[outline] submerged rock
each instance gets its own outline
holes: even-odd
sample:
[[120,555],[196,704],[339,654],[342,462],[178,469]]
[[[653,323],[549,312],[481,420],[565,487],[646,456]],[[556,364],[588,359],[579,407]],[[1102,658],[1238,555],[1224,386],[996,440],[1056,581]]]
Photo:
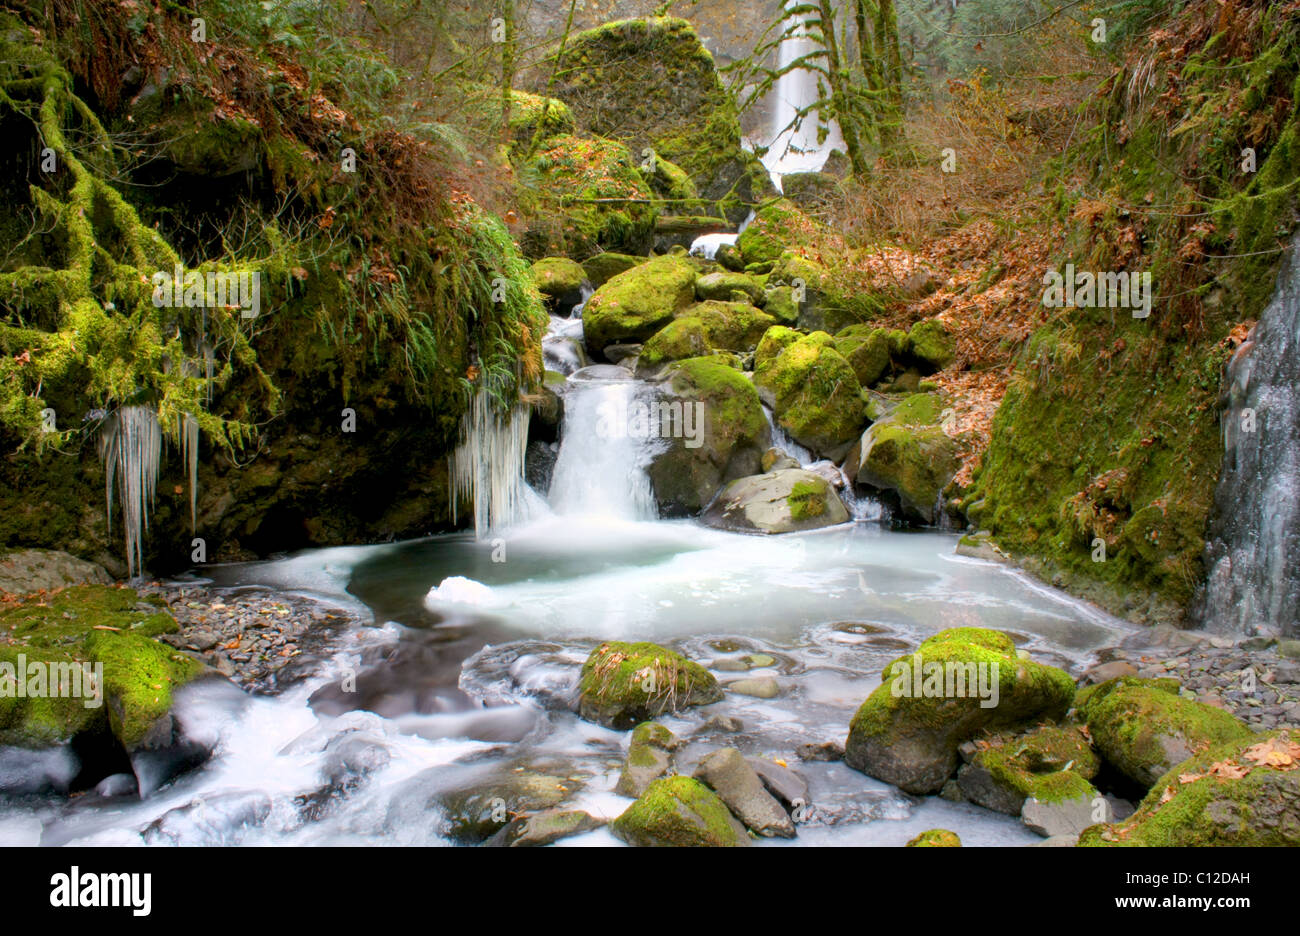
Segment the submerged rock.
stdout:
[[724,487],[701,517],[703,523],[717,528],[739,532],[775,534],[809,530],[846,522],[852,517],[833,486],[817,473],[799,468],[789,468],[735,480]]
[[484,843],[489,846],[508,847],[523,847],[548,845],[558,840],[602,827],[606,823],[584,811],[550,809],[513,820]]
[[745,827],[734,817],[722,799],[699,780],[683,776],[655,780],[642,796],[611,824],[611,831],[632,846],[703,846],[722,847],[749,846],[750,839]]
[[582,718],[619,730],[627,730],[642,722],[681,708],[721,701],[723,694],[712,674],[698,664],[673,651],[651,643],[604,642],[593,650],[583,666],[578,687],[580,714]]
[[1062,670],[1018,657],[1013,639],[1001,631],[964,627],[945,630],[923,642],[914,655],[900,658],[884,668],[882,684],[866,700],[851,721],[845,756],[848,765],[913,794],[937,793],[957,767],[957,746],[982,731],[1011,727],[1044,719],[1060,719],[1074,699],[1074,681]]
[[733,814],[755,833],[767,837],[776,836],[790,838],[795,837],[795,828],[784,808],[767,790],[759,776],[736,748],[726,748],[706,755],[694,771],[694,777],[704,782],[717,793]]
[[1094,743],[1105,760],[1147,790],[1174,767],[1210,745],[1251,737],[1251,732],[1240,720],[1220,709],[1180,697],[1176,680],[1157,680],[1121,677],[1081,691],[1078,702],[1079,715],[1086,721]]

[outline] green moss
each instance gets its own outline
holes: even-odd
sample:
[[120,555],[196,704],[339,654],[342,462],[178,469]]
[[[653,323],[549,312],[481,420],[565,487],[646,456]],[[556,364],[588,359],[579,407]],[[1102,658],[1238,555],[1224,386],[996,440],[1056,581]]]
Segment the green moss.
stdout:
[[744,294],[746,302],[757,305],[765,301],[763,285],[758,278],[742,273],[722,271],[703,274],[698,278],[695,285],[697,297],[702,300],[719,300],[728,301],[733,299],[733,294],[738,292]]
[[773,326],[766,331],[755,350],[754,365],[756,380],[759,373],[767,369],[785,349],[803,337],[802,333],[792,328],[784,326]]
[[[1201,847],[1212,846],[1300,846],[1300,773],[1294,765],[1270,766],[1244,756],[1252,746],[1277,742],[1280,748],[1290,744],[1290,733],[1283,731],[1217,744],[1178,765],[1158,779],[1133,816],[1119,824],[1089,826],[1080,837],[1079,846]],[[1215,764],[1233,769],[1215,772]]]
[[545,296],[558,298],[577,292],[586,278],[586,273],[582,265],[566,258],[555,257],[538,260],[532,266],[532,278],[539,291]]
[[745,264],[775,262],[788,248],[807,245],[816,225],[791,202],[782,199],[758,208],[754,218],[737,239],[736,245]]
[[55,664],[103,664],[102,705],[87,708],[89,689],[83,686],[82,698],[0,698],[0,742],[33,748],[66,741],[81,733],[108,729],[128,751],[143,742],[156,721],[170,710],[173,690],[203,672],[201,663],[152,638],[179,630],[173,618],[155,604],[141,601],[135,590],[108,586],[73,586],[54,593],[38,603],[24,602],[0,613],[0,632],[7,642],[0,646],[0,660],[16,666],[20,653],[28,660]]
[[1137,682],[1115,680],[1094,689],[1079,708],[1080,715],[1085,719],[1095,744],[1107,760],[1134,781],[1149,786],[1181,760],[1212,745],[1251,736],[1246,725],[1226,711],[1183,698],[1164,687],[1154,687]]
[[[856,476],[859,483],[896,493],[903,509],[926,522],[934,522],[937,500],[960,466],[956,445],[938,425],[906,425],[897,420],[901,405],[887,418],[872,425],[863,436],[861,462]],[[912,395],[909,400],[932,395]],[[920,410],[924,404],[916,404],[913,410]]]
[[707,704],[722,699],[722,693],[713,676],[701,666],[670,650],[651,643],[606,642],[594,649],[583,666],[578,687],[582,717],[622,730],[627,730],[647,719],[691,705]]
[[885,330],[874,329],[864,325],[854,325],[840,332],[835,339],[836,350],[847,360],[853,369],[861,387],[866,388],[872,386],[883,376],[890,366],[889,342]]
[[988,771],[995,783],[1023,798],[1032,798],[1049,803],[1086,796],[1090,799],[1098,794],[1089,781],[1096,777],[1100,767],[1100,760],[1076,725],[1039,727],[1022,735],[994,739],[972,759],[972,764]]
[[923,363],[932,371],[941,370],[949,365],[955,357],[955,346],[951,337],[941,323],[934,319],[927,319],[913,325],[908,334],[908,339],[911,355]]
[[820,516],[826,512],[826,499],[829,492],[829,485],[823,478],[816,481],[800,481],[795,484],[786,499],[790,510],[791,517],[796,521]]
[[758,396],[752,383],[738,370],[709,357],[683,360],[675,366],[671,377],[674,391],[686,398],[704,399],[708,408],[708,422],[710,434],[721,434],[730,439],[759,439],[764,434],[766,423]]
[[647,258],[627,255],[615,252],[601,252],[583,261],[582,265],[592,285],[597,288],[603,285],[613,277],[645,262]]
[[689,259],[665,255],[649,261],[613,277],[596,291],[584,306],[583,317],[585,340],[589,349],[598,354],[608,345],[621,341],[646,341],[694,301],[694,283],[697,271]]
[[611,829],[619,837],[635,846],[732,846],[749,844],[747,834],[732,816],[723,801],[704,784],[690,777],[677,776],[655,780],[649,785],[644,794],[612,822]]
[[923,832],[907,842],[905,847],[961,847],[961,841],[957,834],[945,829],[931,829]]
[[795,440],[819,453],[835,453],[850,443],[863,424],[865,416],[861,399],[861,389],[852,367],[833,347],[833,339],[823,331],[791,342],[774,360],[764,362],[761,368],[756,364],[755,384],[771,396],[777,421]]

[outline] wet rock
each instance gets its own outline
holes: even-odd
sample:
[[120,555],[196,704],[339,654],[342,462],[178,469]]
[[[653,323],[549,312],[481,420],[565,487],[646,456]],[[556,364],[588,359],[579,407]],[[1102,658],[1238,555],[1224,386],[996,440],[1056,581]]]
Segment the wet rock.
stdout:
[[831,484],[818,474],[802,469],[785,469],[732,481],[722,490],[701,516],[701,522],[712,527],[739,532],[776,534],[816,529],[849,521],[850,514]]
[[728,691],[743,695],[765,699],[771,699],[777,697],[780,693],[780,685],[774,677],[767,676],[737,680],[729,683],[724,688]]
[[1032,831],[1047,838],[1058,836],[1078,836],[1083,830],[1097,821],[1096,814],[1100,808],[1103,821],[1111,821],[1109,803],[1094,792],[1047,802],[1030,797],[1025,800],[1021,813],[1022,822]]
[[696,734],[713,733],[736,733],[744,730],[744,724],[742,720],[732,716],[716,715],[711,717],[698,728]]
[[765,759],[749,757],[746,761],[759,777],[765,788],[789,811],[808,806],[810,802],[810,792],[808,783],[802,776],[789,768]]
[[549,845],[558,840],[602,827],[606,823],[583,811],[569,811],[553,809],[514,819],[484,843],[489,846],[506,847],[521,847]]
[[117,773],[104,778],[95,787],[95,793],[102,797],[138,796],[138,786],[135,776],[129,773]]
[[639,723],[682,708],[721,701],[723,694],[714,677],[700,665],[670,650],[651,643],[606,642],[594,649],[583,666],[578,688],[580,716],[585,719],[619,730],[629,730]]
[[1093,667],[1085,671],[1080,679],[1080,685],[1093,685],[1105,682],[1112,679],[1124,676],[1138,676],[1137,668],[1124,661],[1114,661]]
[[677,776],[654,781],[642,796],[611,824],[611,831],[619,838],[634,846],[749,846],[750,839],[745,827],[736,819],[723,801],[708,786],[693,778]]
[[961,841],[957,834],[945,829],[932,829],[923,832],[906,843],[906,847],[961,847]]
[[634,798],[641,796],[653,781],[669,773],[672,768],[672,754],[680,744],[679,740],[668,728],[653,722],[645,722],[634,729],[625,765],[614,790],[617,794]]
[[503,766],[499,770],[468,783],[437,793],[432,802],[440,806],[445,813],[448,836],[457,841],[468,843],[482,843],[521,815],[538,812],[558,806],[581,787],[581,781],[527,767],[517,770]]
[[756,771],[735,748],[727,748],[709,754],[698,764],[693,776],[712,788],[736,817],[757,834],[767,837],[795,837],[795,827],[781,804],[770,794]]
[[802,760],[809,762],[834,762],[844,758],[844,749],[842,745],[832,741],[817,743],[807,743],[799,745],[795,754]]
[[152,845],[164,844],[177,845],[231,845],[238,844],[244,832],[261,825],[271,813],[272,801],[268,795],[260,791],[238,791],[198,797],[184,806],[171,809],[149,825],[143,832],[145,842]]
[[778,448],[770,448],[762,454],[761,464],[762,472],[767,473],[787,469],[797,469],[801,467],[798,461]]

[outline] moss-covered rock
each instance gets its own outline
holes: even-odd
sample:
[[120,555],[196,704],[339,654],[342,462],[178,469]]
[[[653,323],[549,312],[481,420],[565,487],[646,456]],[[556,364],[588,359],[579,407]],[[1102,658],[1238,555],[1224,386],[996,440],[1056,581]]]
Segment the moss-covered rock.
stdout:
[[955,833],[945,829],[931,829],[923,832],[907,842],[905,847],[961,847],[960,837]]
[[[515,144],[529,144],[540,126],[542,139],[559,135],[572,134],[576,128],[573,115],[568,106],[562,101],[514,88],[511,92],[511,106],[509,126]],[[483,89],[494,105],[499,107],[501,92],[498,88]]]
[[1247,726],[1233,715],[1220,709],[1181,697],[1169,681],[1159,682],[1131,677],[1121,677],[1089,688],[1079,706],[1080,716],[1085,720],[1097,748],[1108,763],[1145,788],[1149,788],[1176,765],[1213,745],[1243,739],[1251,735]]
[[753,362],[756,382],[760,373],[768,369],[786,348],[803,338],[803,334],[796,329],[786,326],[778,325],[770,328],[765,332],[756,348]]
[[592,651],[582,669],[578,687],[580,716],[585,719],[620,730],[628,730],[642,722],[681,708],[721,701],[723,694],[714,677],[703,667],[675,652],[651,643],[604,642]]
[[688,259],[676,256],[664,256],[649,261],[612,277],[591,296],[583,308],[584,337],[589,352],[599,360],[605,346],[621,342],[644,342],[673,320],[674,316],[694,302],[694,286],[697,270]]
[[708,300],[689,307],[676,319],[646,342],[638,359],[638,374],[652,374],[668,362],[707,355],[717,350],[741,352],[751,350],[775,320],[748,303]]
[[908,333],[908,345],[911,356],[927,367],[927,373],[940,370],[948,366],[955,357],[955,343],[942,324],[936,319],[927,319],[914,324]]
[[615,276],[646,262],[647,258],[609,251],[594,254],[581,262],[588,279],[595,288],[602,286]]
[[704,300],[732,301],[736,292],[744,294],[751,305],[762,306],[766,300],[763,286],[759,279],[746,274],[722,271],[703,274],[696,280],[695,286],[697,298]]
[[802,245],[807,242],[810,234],[815,228],[815,224],[792,203],[786,200],[778,200],[757,210],[754,218],[739,235],[736,245],[746,265],[775,262],[789,247]]
[[956,442],[938,424],[942,403],[937,393],[907,395],[885,418],[872,424],[850,452],[844,469],[862,485],[892,493],[904,515],[929,524],[936,521],[939,496],[960,468],[960,456]]
[[580,302],[582,286],[587,282],[586,272],[582,266],[574,261],[560,257],[538,259],[531,267],[533,281],[550,307],[560,313],[565,314]]
[[821,475],[795,467],[735,480],[725,486],[701,516],[701,522],[710,526],[737,532],[775,534],[809,530],[846,522],[852,518],[837,492]]
[[777,421],[796,441],[818,453],[834,459],[843,457],[865,420],[860,386],[852,367],[834,348],[830,335],[818,332],[791,343],[776,358],[760,370],[756,366],[755,383],[761,394],[771,401]]
[[797,324],[799,313],[799,306],[794,287],[787,285],[779,285],[766,288],[766,297],[764,307],[766,311],[784,325],[791,326]]
[[636,153],[671,162],[688,173],[701,197],[718,204],[734,223],[741,221],[755,197],[771,189],[765,173],[752,155],[743,150],[735,103],[722,85],[711,56],[688,21],[667,16],[613,22],[570,36],[559,62],[554,93],[572,106],[581,124],[592,132],[621,140]]
[[459,843],[479,844],[499,833],[519,817],[558,806],[582,787],[581,779],[572,779],[550,769],[520,765],[513,769],[495,771],[487,775],[473,774],[469,779],[435,795],[430,803],[443,811],[448,836]]
[[538,182],[538,208],[527,213],[530,226],[523,242],[531,256],[558,254],[573,257],[586,257],[603,250],[640,254],[650,251],[657,210],[652,203],[652,194],[628,148],[615,140],[561,135],[548,138],[528,165],[528,170]]
[[672,754],[680,745],[679,739],[668,728],[655,722],[643,722],[633,730],[626,761],[615,787],[614,792],[620,795],[636,798],[642,795],[651,782],[669,773],[672,767]]
[[1300,747],[1286,730],[1219,743],[1180,763],[1156,781],[1134,815],[1120,824],[1097,824],[1084,830],[1079,846],[1145,846],[1166,847],[1211,846],[1300,846]]
[[1033,798],[1045,804],[1084,796],[1090,800],[1098,794],[1090,782],[1100,770],[1100,761],[1077,725],[1039,727],[1023,734],[1001,735],[979,741],[977,753],[958,771],[957,782],[966,799],[984,807],[1011,815],[1020,815],[1026,799]]
[[835,348],[850,364],[862,388],[868,388],[876,384],[889,368],[891,363],[889,338],[885,329],[874,329],[864,325],[854,325],[840,332],[835,339]]
[[728,481],[758,473],[763,452],[770,446],[770,431],[756,389],[743,373],[718,358],[702,357],[676,362],[655,379],[659,404],[679,405],[684,418],[689,408],[693,421],[703,417],[703,427],[694,422],[695,439],[682,432],[665,439],[663,449],[653,456],[648,471],[662,516],[684,516],[697,513],[711,501],[720,487]]
[[[11,681],[9,691],[0,695],[0,743],[35,749],[68,742],[82,734],[111,733],[126,753],[171,745],[175,729],[170,713],[174,691],[206,670],[202,664],[154,638],[180,629],[160,602],[143,601],[133,589],[99,585],[68,587],[37,600],[30,600],[0,611],[0,633],[7,635],[0,647],[0,679]],[[15,696],[15,679],[22,679],[27,697]],[[95,681],[95,668],[102,665],[102,682]],[[16,672],[20,661],[28,666],[25,675]]]
[[611,824],[611,831],[629,844],[642,847],[651,846],[745,846],[750,844],[749,836],[743,825],[733,816],[723,801],[703,783],[690,777],[678,776],[656,780],[650,785],[645,793]]
[[1012,639],[999,631],[964,627],[945,630],[923,642],[915,654],[897,660],[885,667],[882,683],[863,704],[852,719],[844,760],[854,768],[916,794],[937,793],[957,767],[957,746],[982,731],[1002,729],[1063,716],[1074,700],[1074,681],[1062,670],[1019,657]]

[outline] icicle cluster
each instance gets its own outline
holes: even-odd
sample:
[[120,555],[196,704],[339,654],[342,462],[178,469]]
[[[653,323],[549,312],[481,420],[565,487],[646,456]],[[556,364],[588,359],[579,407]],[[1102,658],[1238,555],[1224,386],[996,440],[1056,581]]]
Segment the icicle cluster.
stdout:
[[122,512],[129,574],[133,576],[143,568],[142,551],[142,536],[147,529],[149,508],[153,501],[160,461],[162,436],[156,412],[152,408],[144,406],[127,406],[119,409],[105,421],[99,439],[99,452],[105,469],[108,518],[111,527],[115,485]]
[[462,419],[460,443],[449,460],[453,523],[457,518],[457,503],[463,497],[473,502],[476,537],[482,538],[488,531],[506,526],[520,515],[524,506],[525,488],[524,469],[530,411],[527,406],[516,406],[504,423],[498,416],[486,391],[479,390]]

